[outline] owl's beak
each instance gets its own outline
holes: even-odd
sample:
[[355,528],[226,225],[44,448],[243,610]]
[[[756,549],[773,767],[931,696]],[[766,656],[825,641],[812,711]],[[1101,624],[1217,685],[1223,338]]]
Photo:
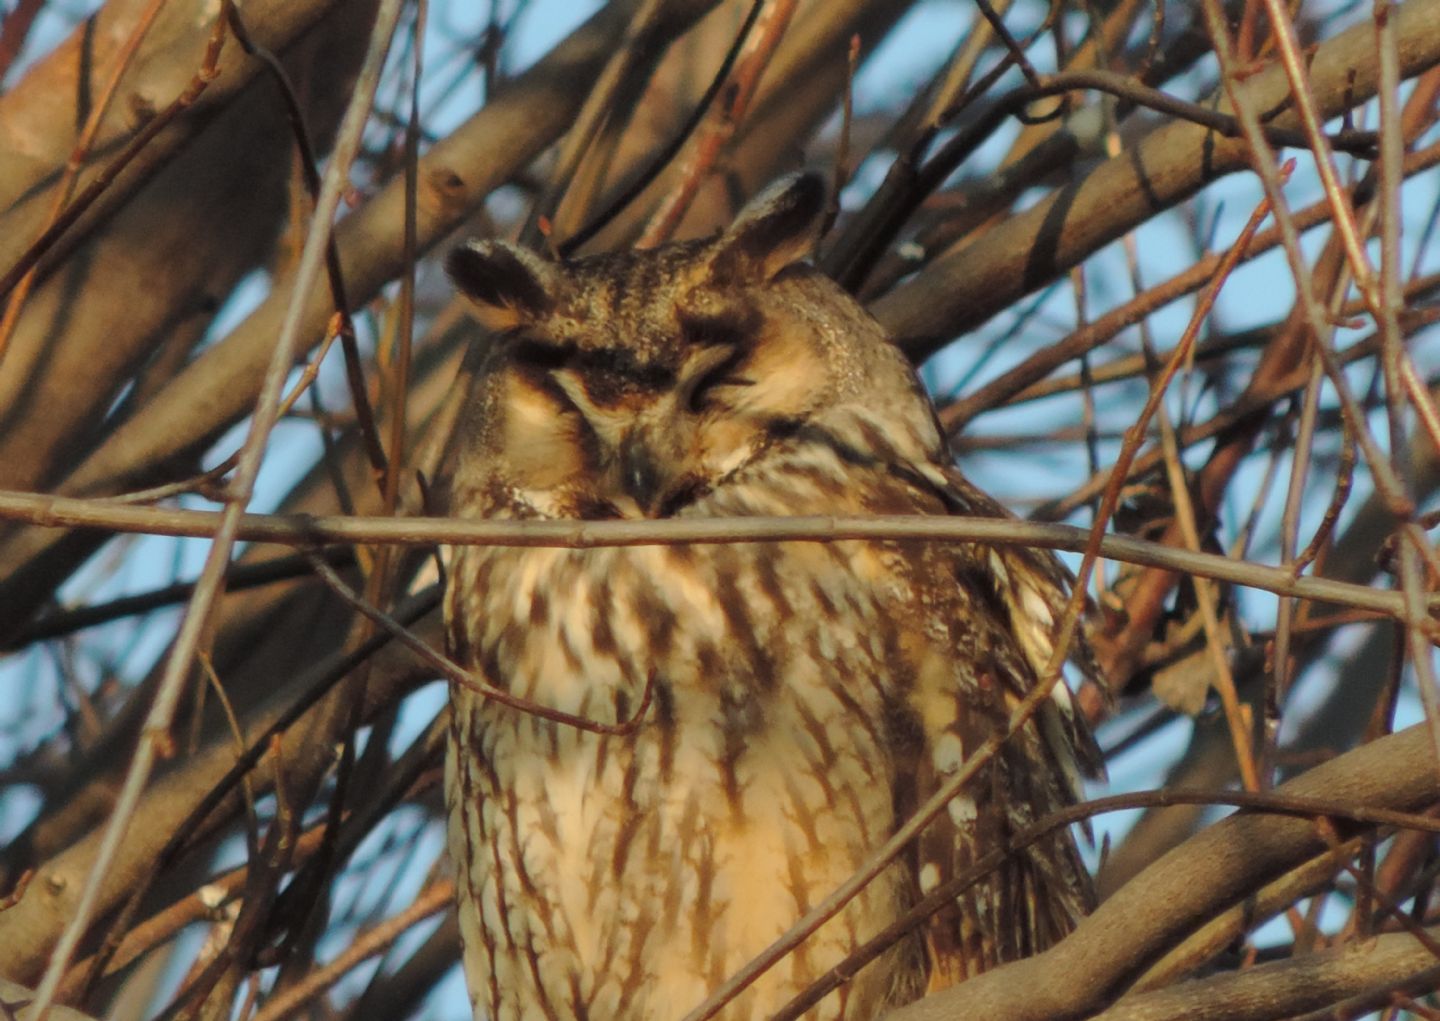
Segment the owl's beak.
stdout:
[[649,445],[637,431],[629,434],[622,442],[619,452],[620,483],[625,493],[631,497],[647,517],[653,517],[657,508],[663,502],[665,495],[665,474]]
[[632,499],[642,514],[649,519],[670,516],[697,495],[700,490],[692,476],[675,472],[667,466],[676,464],[677,458],[660,456],[641,430],[635,430],[622,441],[618,452],[619,484],[624,493]]

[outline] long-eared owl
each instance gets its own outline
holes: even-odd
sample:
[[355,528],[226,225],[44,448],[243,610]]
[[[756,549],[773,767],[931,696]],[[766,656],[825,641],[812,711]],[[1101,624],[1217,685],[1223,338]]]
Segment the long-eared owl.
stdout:
[[[646,711],[631,732],[599,734],[489,701],[470,687],[454,686],[446,797],[467,979],[477,1018],[677,1019],[853,873],[1009,714],[1044,668],[1068,580],[1050,555],[1020,548],[893,541],[794,541],[583,549],[467,547],[452,550],[445,609],[450,653],[479,679],[529,701],[609,725]],[[1000,515],[1000,508],[958,475],[913,369],[858,303],[807,263],[824,209],[824,186],[811,175],[772,185],[716,237],[560,262],[500,241],[471,242],[451,252],[446,268],[491,333],[472,355],[470,388],[440,474],[444,505],[451,516],[506,519],[632,519],[831,514]],[[725,1008],[723,1018],[762,1019],[901,915],[925,893],[1032,821],[1073,801],[1081,742],[1062,683],[1037,718],[1005,746],[910,848],[799,947]],[[822,1002],[808,1017],[865,1019],[994,965],[1044,948],[1068,932],[1089,901],[1088,881],[1070,832],[1064,831],[1015,855]]]

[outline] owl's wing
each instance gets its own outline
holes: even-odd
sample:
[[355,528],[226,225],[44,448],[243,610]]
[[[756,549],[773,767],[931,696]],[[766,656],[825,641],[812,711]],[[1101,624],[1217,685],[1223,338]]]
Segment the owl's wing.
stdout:
[[[1051,551],[1018,545],[983,547],[991,567],[997,596],[1037,678],[1044,671],[1054,650],[1054,640],[1075,580],[1073,575]],[[1090,730],[1071,701],[1068,688],[1062,683],[1054,688],[1057,722],[1064,734],[1063,744],[1070,749],[1076,767],[1085,777],[1103,777],[1103,757]],[[941,468],[947,484],[940,493],[953,515],[977,517],[1014,518],[1010,512],[952,468]],[[1099,666],[1089,637],[1088,612],[1073,635],[1067,659],[1084,681],[1095,684],[1107,698],[1110,690]]]
[[[917,798],[923,800],[957,771],[976,748],[1006,726],[1011,713],[1037,682],[1052,653],[1055,631],[1067,602],[1071,579],[1063,565],[1050,552],[1019,547],[966,544],[938,553],[931,574],[954,579],[947,599],[938,599],[951,641],[946,659],[920,670],[917,697],[926,741],[916,769]],[[1099,773],[1101,757],[1062,680],[1035,716],[967,786],[918,842],[917,876],[922,894],[971,868],[1030,824],[1079,800],[1083,774]],[[931,988],[941,988],[1004,962],[1037,953],[1065,936],[1093,905],[1092,885],[1069,827],[1005,856],[1004,862],[931,918],[926,936],[931,958]],[[936,466],[926,471],[951,514],[1002,518],[1008,513],[954,470]],[[1099,677],[1088,646],[1080,635],[1070,657],[1083,674]]]

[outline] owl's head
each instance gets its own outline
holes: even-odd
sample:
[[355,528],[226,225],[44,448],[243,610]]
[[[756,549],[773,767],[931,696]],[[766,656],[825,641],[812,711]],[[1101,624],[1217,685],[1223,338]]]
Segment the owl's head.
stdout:
[[[446,269],[492,334],[446,456],[449,489],[465,491],[489,505],[517,501],[548,517],[671,517],[763,458],[774,445],[863,405],[871,418],[893,412],[912,431],[917,394],[912,371],[875,321],[848,295],[804,261],[814,249],[826,193],[818,177],[798,174],[776,183],[747,204],[730,227],[713,238],[559,262],[505,241],[471,241],[449,253]],[[905,394],[904,408],[878,408],[897,394]],[[927,417],[921,444],[938,442]]]

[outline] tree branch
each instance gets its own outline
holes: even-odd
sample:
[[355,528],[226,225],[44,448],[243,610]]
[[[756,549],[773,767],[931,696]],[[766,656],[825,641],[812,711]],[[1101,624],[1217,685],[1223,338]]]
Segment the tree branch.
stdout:
[[[241,540],[299,546],[341,543],[485,545],[579,548],[689,543],[722,544],[762,541],[906,540],[1016,544],[1074,552],[1084,551],[1090,533],[1082,528],[1009,519],[895,515],[714,518],[621,521],[516,520],[467,520],[419,517],[323,517],[249,514],[242,516],[237,534]],[[1291,596],[1369,610],[1393,616],[1404,612],[1400,593],[1312,577],[1294,577],[1288,570],[1111,534],[1101,541],[1102,557],[1185,572]],[[205,537],[213,536],[219,516],[216,512],[129,506],[115,501],[79,499],[0,491],[0,516],[45,527],[89,527],[118,532]]]
[[1440,969],[1431,950],[1410,933],[1393,933],[1232,973],[1179,983],[1168,988],[1123,999],[1113,1007],[1093,1016],[1091,1021],[1162,1021],[1182,1017],[1190,1021],[1268,1021],[1292,1017],[1302,1011],[1323,1009],[1376,990],[1419,992],[1433,989],[1440,980]]
[[[912,357],[923,359],[951,337],[970,329],[1066,272],[1103,246],[1188,197],[1212,181],[1250,165],[1247,143],[1185,120],[1165,125],[1067,187],[1056,190],[1035,206],[1003,222],[984,235],[940,256],[914,280],[898,287],[874,303],[871,309]],[[1309,68],[1317,105],[1324,116],[1331,117],[1372,97],[1378,84],[1372,25],[1361,23],[1317,47]],[[1400,75],[1409,78],[1440,62],[1440,0],[1411,0],[1395,9],[1400,47]],[[1287,101],[1290,87],[1283,68],[1275,63],[1236,86],[1255,109],[1271,110]],[[1267,122],[1270,127],[1294,127],[1289,111]]]
[[[1001,967],[889,1014],[888,1021],[936,1021],[960,1018],[984,1018],[988,1021],[1045,1021],[1082,1016],[1112,1005],[1147,967],[1216,915],[1240,903],[1267,884],[1329,850],[1330,845],[1312,821],[1238,813],[1204,831],[1158,860],[1107,900],[1066,939],[1042,954]],[[1275,793],[1300,797],[1319,796],[1410,811],[1426,808],[1440,798],[1440,774],[1425,725],[1417,725],[1349,752],[1279,787]],[[1359,830],[1351,825],[1335,827],[1346,838]]]

